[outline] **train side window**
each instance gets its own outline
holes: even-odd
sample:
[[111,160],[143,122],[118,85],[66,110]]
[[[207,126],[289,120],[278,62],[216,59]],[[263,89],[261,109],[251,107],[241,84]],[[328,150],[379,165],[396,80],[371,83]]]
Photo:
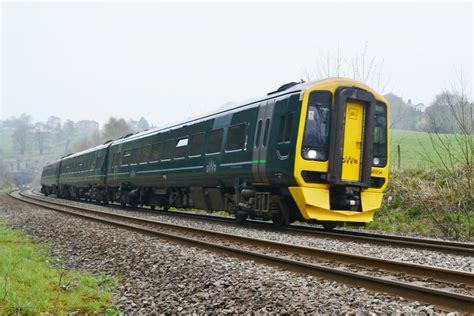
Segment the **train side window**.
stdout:
[[260,140],[260,136],[262,127],[262,120],[259,120],[257,126],[258,124],[257,129],[256,136],[255,147],[259,147]]
[[156,144],[152,144],[151,153],[150,161],[159,161],[161,158],[161,143],[154,143]]
[[271,119],[267,118],[265,124],[264,135],[262,145],[265,147],[267,145],[269,130],[270,120]]
[[221,151],[221,147],[223,138],[223,129],[218,129],[216,130],[212,130],[209,134],[206,152],[208,154],[213,153],[217,153]]
[[288,113],[290,114],[282,115],[280,118],[280,125],[278,143],[289,142],[291,138],[293,120],[294,114],[292,113]]
[[110,166],[113,170],[116,167],[117,153],[112,153],[112,157],[110,161]]
[[174,157],[177,158],[183,158],[187,155],[188,141],[189,140],[186,136],[186,138],[182,138],[177,141],[176,144],[175,152]]
[[141,148],[140,157],[140,162],[144,162],[149,161],[151,150],[151,145],[146,145]]
[[203,150],[205,137],[205,133],[201,132],[203,133],[198,133],[191,136],[190,139],[189,152],[189,156],[196,156],[201,155]]
[[162,160],[168,160],[172,158],[173,156],[173,151],[175,144],[175,140],[173,139],[169,139],[171,140],[167,140],[164,142],[163,149]]
[[120,152],[116,152],[115,154],[114,152],[113,162],[113,166],[118,167],[120,164],[120,160],[121,154]]
[[247,124],[245,123],[241,123],[243,124],[234,125],[229,127],[228,132],[226,144],[226,151],[240,150],[245,148],[246,146],[246,130]]
[[140,148],[138,147],[134,148],[133,147],[132,152],[131,163],[137,163],[139,160]]
[[[126,151],[125,149],[122,160],[122,164],[129,164],[131,161],[132,151],[131,149],[127,149]],[[98,158],[97,156],[96,165],[96,169],[97,167]]]

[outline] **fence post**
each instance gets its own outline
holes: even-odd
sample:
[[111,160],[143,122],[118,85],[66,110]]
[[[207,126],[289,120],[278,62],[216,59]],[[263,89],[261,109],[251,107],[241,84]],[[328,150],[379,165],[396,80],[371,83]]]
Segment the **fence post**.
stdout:
[[397,151],[398,161],[397,166],[399,171],[401,167],[401,159],[400,146],[401,145],[397,144]]

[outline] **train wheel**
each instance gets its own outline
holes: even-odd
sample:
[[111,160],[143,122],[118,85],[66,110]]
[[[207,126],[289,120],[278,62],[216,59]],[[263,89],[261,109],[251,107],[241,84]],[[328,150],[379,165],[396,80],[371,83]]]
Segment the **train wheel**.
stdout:
[[272,221],[275,227],[282,227],[287,226],[290,224],[290,220],[288,212],[287,212],[283,209],[281,209],[280,212],[272,217]]
[[338,226],[335,224],[323,224],[324,229],[329,231],[332,230]]
[[290,223],[290,218],[288,208],[286,204],[281,199],[277,197],[273,197],[271,203],[271,207],[274,215],[271,218],[274,225],[274,226],[279,227],[288,226]]
[[235,215],[235,216],[237,223],[242,224],[246,222],[248,217],[248,215],[244,213],[238,213],[236,214]]

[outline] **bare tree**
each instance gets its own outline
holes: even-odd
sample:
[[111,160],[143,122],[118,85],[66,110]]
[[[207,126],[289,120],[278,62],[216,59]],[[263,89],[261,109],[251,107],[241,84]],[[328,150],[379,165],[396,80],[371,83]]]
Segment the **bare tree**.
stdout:
[[331,77],[351,77],[352,79],[360,81],[372,87],[378,91],[383,93],[389,80],[389,76],[384,76],[384,60],[368,55],[368,44],[366,43],[363,50],[350,57],[345,57],[339,46],[335,52],[328,51],[324,52],[320,50],[316,63],[315,72],[310,72],[306,69],[304,70],[307,80],[330,78]]
[[107,140],[116,139],[126,135],[133,132],[132,131],[132,130],[127,123],[123,118],[120,118],[110,117],[107,123],[103,126],[102,137],[103,140]]
[[150,128],[150,125],[148,121],[143,117],[141,117],[137,123],[137,127],[139,131],[145,130]]
[[64,142],[64,150],[67,154],[69,150],[73,139],[74,139],[75,133],[75,124],[72,120],[67,120],[63,125],[61,134],[63,138]]
[[61,128],[61,120],[59,117],[55,116],[50,116],[45,123],[45,127],[52,132],[60,132]]
[[84,137],[83,137],[76,142],[73,147],[73,151],[76,152],[84,150],[90,148],[94,147],[102,143],[100,135],[98,131],[93,131]]
[[48,132],[46,124],[42,123],[43,122],[39,122],[35,124],[34,123],[33,134],[34,138],[38,147],[39,153],[41,155],[43,155],[46,144],[47,138],[49,133]]
[[30,136],[32,126],[31,122],[32,120],[31,116],[26,114],[22,114],[19,118],[13,117],[5,122],[5,125],[13,129],[12,137],[14,145],[20,155],[26,154],[25,153]]
[[[427,118],[431,129],[428,130],[432,151],[425,150],[425,159],[435,165],[439,164],[446,175],[442,186],[432,188],[432,191],[442,191],[441,198],[436,200],[445,201],[444,205],[436,208],[430,207],[430,216],[440,229],[446,232],[454,232],[458,235],[467,230],[468,236],[472,236],[474,228],[472,224],[474,201],[474,190],[473,186],[474,168],[473,115],[473,104],[467,94],[465,81],[460,76],[458,85],[450,90],[446,90],[439,99],[443,101],[440,105],[443,109],[443,117],[438,117],[439,111],[427,112]],[[439,124],[448,117],[454,124],[452,133],[448,134],[440,132]],[[428,153],[434,151],[434,155]]]

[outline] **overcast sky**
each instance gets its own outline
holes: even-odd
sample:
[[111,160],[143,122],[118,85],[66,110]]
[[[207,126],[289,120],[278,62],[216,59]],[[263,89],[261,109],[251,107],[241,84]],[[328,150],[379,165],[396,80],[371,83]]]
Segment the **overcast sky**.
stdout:
[[35,120],[44,120],[52,114],[68,120],[93,119],[103,123],[111,116],[139,119],[142,115],[153,123],[159,125],[211,110],[229,101],[240,101],[264,94],[287,82],[306,79],[306,71],[314,76],[318,71],[317,62],[322,53],[336,54],[338,49],[346,61],[350,61],[367,46],[368,59],[375,57],[378,65],[383,64],[381,79],[388,82],[383,92],[393,92],[413,102],[429,104],[436,94],[456,80],[456,74],[462,72],[472,86],[473,62],[473,3],[357,3],[223,3],[165,3],[143,2],[72,3],[50,2],[18,3],[2,1],[1,72],[2,76],[1,91],[0,120],[25,113],[32,114]]

